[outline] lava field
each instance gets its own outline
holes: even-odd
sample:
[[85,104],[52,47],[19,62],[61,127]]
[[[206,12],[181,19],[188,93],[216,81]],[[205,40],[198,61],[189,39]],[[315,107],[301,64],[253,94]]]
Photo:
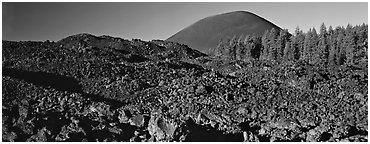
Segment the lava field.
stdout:
[[2,141],[39,141],[108,142],[113,141],[136,142],[178,141],[193,142],[271,142],[285,141],[308,142],[322,141],[327,142],[368,142],[368,102],[367,69],[359,69],[343,66],[319,68],[304,62],[288,62],[279,64],[269,61],[229,61],[206,55],[181,44],[158,40],[151,41],[129,40],[107,36],[95,36],[88,34],[77,34],[55,42],[38,42],[24,41],[20,42],[2,41]]

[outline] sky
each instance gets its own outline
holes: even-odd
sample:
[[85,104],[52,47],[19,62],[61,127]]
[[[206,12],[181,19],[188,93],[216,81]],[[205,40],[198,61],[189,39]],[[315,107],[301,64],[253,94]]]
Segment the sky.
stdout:
[[228,2],[198,3],[194,2],[182,3],[178,2],[172,3],[168,2],[152,3],[147,2],[135,3],[122,2],[114,3],[57,3],[53,2],[49,3],[11,3],[2,3],[2,39],[5,40],[25,41],[30,40],[43,41],[47,40],[56,41],[60,40],[68,36],[81,33],[90,33],[98,36],[103,35],[107,35],[129,39],[135,38],[146,40],[160,39],[164,40],[181,30],[201,19],[206,17],[228,12],[237,11],[248,11],[258,15],[266,19],[280,27],[289,30],[292,34],[297,26],[304,31],[315,26],[317,30],[324,21],[326,27],[346,26],[349,24],[356,25],[368,23],[368,3],[364,2],[326,2],[328,3],[316,2],[307,3],[303,2]]

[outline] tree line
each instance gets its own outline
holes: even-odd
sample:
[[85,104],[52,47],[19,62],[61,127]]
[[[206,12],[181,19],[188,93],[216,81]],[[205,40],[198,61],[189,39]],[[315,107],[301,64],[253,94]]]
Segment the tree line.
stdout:
[[254,60],[268,60],[280,63],[288,61],[303,61],[313,65],[329,66],[344,65],[358,66],[361,65],[367,67],[368,25],[365,24],[353,26],[349,24],[346,28],[337,26],[334,30],[331,26],[328,29],[323,22],[318,33],[314,27],[310,29],[306,32],[304,32],[297,27],[294,34],[290,34],[287,29],[279,30],[274,29],[268,30],[261,36],[251,35],[247,35],[235,36],[231,39],[221,40],[218,44],[216,48],[210,50],[211,55],[219,56],[229,60],[253,61]]

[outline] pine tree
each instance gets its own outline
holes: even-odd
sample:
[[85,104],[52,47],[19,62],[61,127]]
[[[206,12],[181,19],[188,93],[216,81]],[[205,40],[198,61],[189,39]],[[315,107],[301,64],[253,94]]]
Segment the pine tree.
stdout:
[[320,51],[318,47],[319,39],[319,37],[317,33],[315,28],[312,28],[311,35],[312,33],[310,42],[309,46],[310,44],[310,49],[309,54],[310,52],[309,56],[310,54],[309,63],[312,64],[317,64],[315,63],[319,62],[320,58]]
[[269,30],[266,30],[262,36],[261,41],[262,45],[262,49],[263,49],[261,56],[260,54],[260,59],[263,60],[268,59],[269,51],[269,42],[270,44],[268,36],[270,35],[269,32],[270,34]]
[[367,51],[368,45],[368,26],[367,24],[363,24],[355,27],[357,27],[357,29],[355,35],[357,36],[356,39],[356,44],[354,54],[354,63],[357,65],[362,65],[366,67],[367,67],[367,59],[368,55]]
[[310,30],[306,33],[304,41],[302,56],[302,58],[301,56],[302,60],[307,61],[309,58],[310,60],[311,47],[310,42],[311,44],[311,29],[308,29]]
[[330,45],[330,49],[328,59],[328,64],[332,66],[334,66],[336,61],[336,48],[335,47],[337,46],[333,45]]
[[293,59],[293,54],[291,48],[291,44],[288,40],[288,42],[286,42],[283,54],[284,56],[284,60],[288,60],[289,61]]
[[293,38],[292,39],[292,43],[293,47],[291,47],[295,50],[295,54],[294,56],[296,60],[301,59],[303,58],[304,46],[304,41],[306,34],[304,34],[302,30],[298,29],[300,28],[298,26],[295,31],[295,34]]
[[344,44],[346,59],[346,64],[351,65],[353,65],[354,59],[354,46],[355,44],[354,35],[352,31],[352,26],[350,25],[348,25],[345,31]]
[[322,23],[320,27],[320,35],[319,33],[320,37],[321,38],[328,36],[327,35],[327,29],[324,23]]
[[254,59],[258,59],[260,56],[261,51],[262,47],[261,42],[261,38],[260,36],[256,36],[254,33],[251,38],[253,42],[254,46],[254,48],[252,50],[251,55],[252,53],[252,58]]
[[226,49],[225,45],[226,46],[225,40],[221,39],[218,44],[216,48],[213,53],[214,53],[215,56],[224,56],[225,52],[225,47]]
[[276,60],[277,56],[277,47],[278,47],[276,42],[277,40],[276,41],[277,37],[277,33],[275,29],[272,29],[270,32],[269,37],[268,35],[269,43],[269,50],[268,54],[269,52],[268,58],[271,60]]
[[333,35],[334,33],[334,31],[331,25],[330,27],[329,25],[328,32],[329,35]]
[[245,47],[244,51],[245,55],[245,58],[243,58],[247,61],[249,61],[251,58],[251,51],[253,47],[253,43],[251,42],[251,38],[249,34],[248,36],[246,36],[244,41]]
[[290,39],[291,46],[290,47],[292,51],[290,52],[292,53],[291,56],[292,56],[291,60],[295,61],[296,60],[299,58],[299,52],[297,38],[296,36],[292,36]]
[[343,47],[346,47],[344,41],[344,28],[340,27],[337,27],[336,29],[337,33],[338,37],[337,35],[336,41],[337,45],[336,46],[336,53],[337,53],[336,57],[336,61],[337,65],[342,65],[344,63],[345,59],[345,48]]
[[327,63],[329,52],[329,48],[327,40],[327,35],[328,35],[325,24],[323,22],[320,28],[320,33],[319,38],[318,49],[316,50],[316,54],[314,55],[318,56],[319,62],[320,64],[324,65],[328,64]]
[[241,60],[243,56],[242,52],[245,46],[243,41],[244,37],[244,34],[240,35],[238,40],[237,45],[235,49],[235,59],[237,60]]
[[229,59],[229,60],[233,61],[231,60],[235,60],[236,56],[235,57],[236,53],[237,39],[235,35],[234,35],[232,39],[230,41],[228,51],[227,51]]
[[288,59],[291,61],[296,61],[296,59],[297,61],[296,56],[298,52],[296,51],[299,51],[295,48],[294,47],[293,43],[291,41],[290,43],[290,54],[288,55]]
[[255,37],[252,35],[249,40],[250,49],[249,52],[249,57],[251,60],[254,59],[254,52],[256,49],[257,44],[256,46],[256,44]]
[[335,66],[336,65],[337,49],[336,51],[337,44],[335,31],[333,30],[332,26],[329,26],[328,33],[327,31],[328,37],[327,39],[329,51],[328,58],[328,64],[332,66]]
[[276,46],[277,55],[276,57],[279,62],[284,57],[283,54],[285,46],[285,44],[288,39],[289,34],[287,29],[285,29],[280,31],[278,36],[277,39],[276,44],[277,48]]

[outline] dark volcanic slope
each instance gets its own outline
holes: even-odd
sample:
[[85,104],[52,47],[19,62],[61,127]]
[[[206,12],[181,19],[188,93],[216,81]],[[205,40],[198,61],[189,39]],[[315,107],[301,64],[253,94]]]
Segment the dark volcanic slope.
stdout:
[[252,13],[243,11],[238,11],[234,12],[226,13],[205,18],[199,21],[184,29],[167,39],[167,41],[171,41],[185,44],[193,48],[204,52],[210,48],[215,47],[220,39],[223,38],[233,37],[234,35],[238,36],[242,34],[253,34],[262,35],[265,31],[273,28],[280,29],[279,27],[268,21]]

